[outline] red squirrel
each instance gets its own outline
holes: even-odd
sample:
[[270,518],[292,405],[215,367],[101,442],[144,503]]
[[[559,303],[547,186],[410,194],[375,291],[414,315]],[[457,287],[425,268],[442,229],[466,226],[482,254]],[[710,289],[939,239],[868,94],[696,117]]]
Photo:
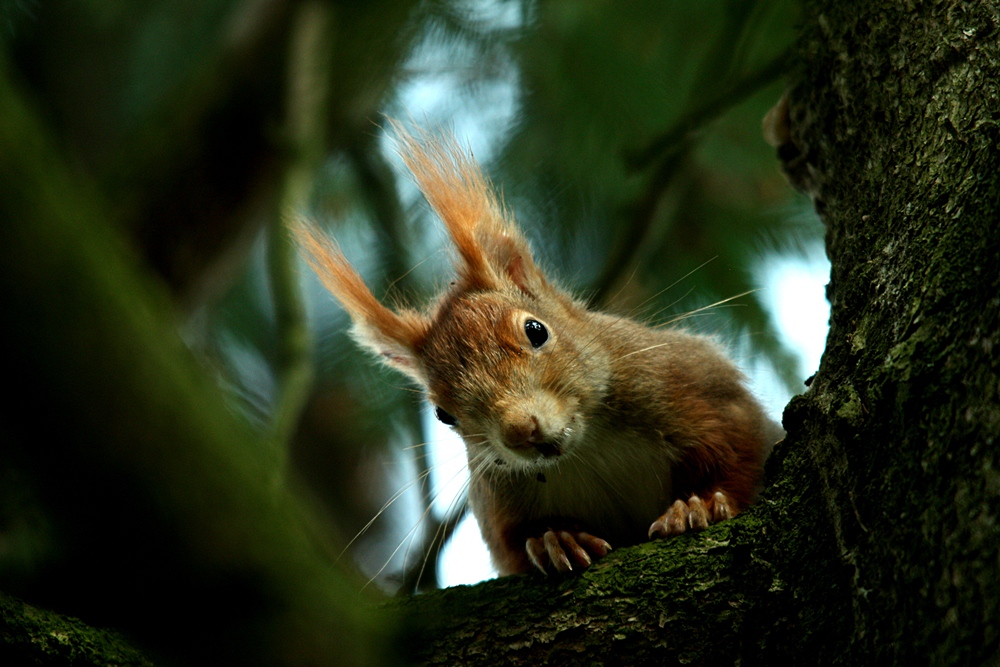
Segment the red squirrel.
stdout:
[[431,205],[444,222],[457,252],[456,278],[426,311],[387,308],[375,297],[336,245],[303,223],[295,231],[307,261],[353,319],[353,338],[422,387],[440,420],[458,432],[465,442],[470,473],[469,502],[498,573],[504,575],[537,569],[563,573],[586,567],[613,548],[700,529],[738,514],[754,500],[761,481],[763,460],[780,431],[747,389],[742,374],[711,339],[682,331],[650,327],[625,317],[596,312],[555,285],[536,264],[526,240],[469,153],[452,138],[415,137],[393,122],[404,161]]

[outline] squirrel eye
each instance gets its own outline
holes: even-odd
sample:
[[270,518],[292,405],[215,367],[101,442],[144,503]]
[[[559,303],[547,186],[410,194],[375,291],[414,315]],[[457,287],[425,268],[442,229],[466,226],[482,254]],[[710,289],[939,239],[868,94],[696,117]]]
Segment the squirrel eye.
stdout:
[[437,419],[443,423],[448,426],[457,426],[457,420],[456,418],[439,407],[435,407],[435,415]]
[[526,335],[529,341],[534,348],[539,348],[548,340],[549,336],[547,329],[543,324],[533,319],[529,319],[525,321],[524,327]]

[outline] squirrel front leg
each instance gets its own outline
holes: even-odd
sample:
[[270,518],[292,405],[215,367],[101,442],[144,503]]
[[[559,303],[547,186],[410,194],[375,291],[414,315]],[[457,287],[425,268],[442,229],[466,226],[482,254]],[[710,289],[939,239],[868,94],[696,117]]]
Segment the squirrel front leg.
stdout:
[[[509,503],[501,502],[496,493],[481,479],[470,486],[470,502],[479,523],[482,536],[489,550],[494,566],[500,575],[521,574],[537,569],[546,574],[553,571],[564,574],[574,570],[574,565],[581,569],[588,567],[593,560],[604,556],[613,549],[606,540],[582,530],[578,522],[567,519],[528,519]],[[509,500],[515,494],[502,494]]]
[[649,539],[668,537],[692,530],[702,530],[713,524],[736,516],[753,502],[759,490],[763,461],[766,456],[761,435],[751,424],[739,420],[729,423],[727,427],[702,431],[699,438],[689,446],[673,472],[673,490],[676,500],[649,526]]
[[711,524],[730,518],[739,512],[733,509],[733,504],[729,497],[722,491],[716,491],[704,499],[695,493],[686,500],[678,499],[649,527],[649,539],[663,538],[684,533],[689,530],[703,530]]
[[607,541],[583,531],[573,530],[563,530],[547,528],[540,537],[528,536],[525,542],[525,551],[531,563],[544,574],[548,574],[550,565],[557,573],[565,574],[573,571],[573,562],[582,569],[592,565],[592,557],[603,557],[613,549]]

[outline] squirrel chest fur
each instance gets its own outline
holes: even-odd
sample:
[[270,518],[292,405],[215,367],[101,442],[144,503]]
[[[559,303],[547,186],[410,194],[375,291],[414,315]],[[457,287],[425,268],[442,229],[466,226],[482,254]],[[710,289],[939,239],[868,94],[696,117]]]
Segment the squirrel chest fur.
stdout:
[[593,311],[551,283],[536,264],[523,235],[499,204],[477,165],[453,140],[415,138],[394,124],[404,158],[429,202],[441,217],[457,250],[457,278],[426,312],[389,309],[378,301],[336,245],[302,224],[296,230],[306,258],[352,317],[354,337],[389,365],[409,376],[424,389],[440,420],[456,429],[466,444],[470,473],[469,502],[500,575],[539,570],[565,572],[585,566],[615,547],[695,530],[735,515],[752,502],[760,482],[763,460],[778,431],[746,388],[741,374],[710,339],[680,331],[650,328],[629,319]]

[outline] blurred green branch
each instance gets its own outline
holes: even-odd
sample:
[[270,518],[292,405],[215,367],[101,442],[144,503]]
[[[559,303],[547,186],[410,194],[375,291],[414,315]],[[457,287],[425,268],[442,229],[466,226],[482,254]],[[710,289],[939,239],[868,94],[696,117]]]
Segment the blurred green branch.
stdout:
[[282,193],[279,202],[279,210],[272,214],[269,229],[268,270],[275,313],[278,347],[274,368],[276,390],[272,421],[272,432],[284,460],[311,388],[313,373],[311,354],[312,346],[297,269],[297,247],[287,225],[306,207],[316,170],[325,156],[329,85],[333,44],[332,11],[326,3],[311,1],[300,5],[293,16],[287,78],[285,135],[287,155]]
[[736,105],[779,77],[786,70],[789,55],[787,51],[774,58],[761,68],[730,83],[717,94],[710,97],[685,113],[666,131],[653,139],[643,148],[627,152],[624,157],[626,165],[633,171],[640,171],[661,160],[666,160],[677,151],[679,146],[695,133]]
[[274,484],[270,461],[249,429],[229,412],[222,396],[178,336],[172,303],[162,286],[137,269],[133,256],[115,232],[102,194],[68,168],[50,135],[13,86],[7,63],[0,56],[0,290],[5,306],[4,347],[16,351],[9,379],[20,388],[5,404],[5,423],[38,482],[43,503],[61,527],[61,561],[48,563],[44,579],[19,584],[62,608],[81,609],[123,629],[156,650],[192,664],[372,664],[384,650],[376,642],[385,630],[358,598],[355,588],[333,567],[314,519],[287,486]]
[[661,203],[668,189],[684,163],[694,142],[685,135],[680,135],[685,139],[682,143],[675,142],[670,145],[670,152],[662,158],[639,200],[635,205],[626,233],[617,240],[613,250],[606,261],[603,270],[595,284],[592,298],[597,303],[606,305],[614,289],[637,262],[648,250],[648,240],[660,234],[653,234],[655,224],[659,219],[664,224],[669,223],[670,216],[661,215]]

